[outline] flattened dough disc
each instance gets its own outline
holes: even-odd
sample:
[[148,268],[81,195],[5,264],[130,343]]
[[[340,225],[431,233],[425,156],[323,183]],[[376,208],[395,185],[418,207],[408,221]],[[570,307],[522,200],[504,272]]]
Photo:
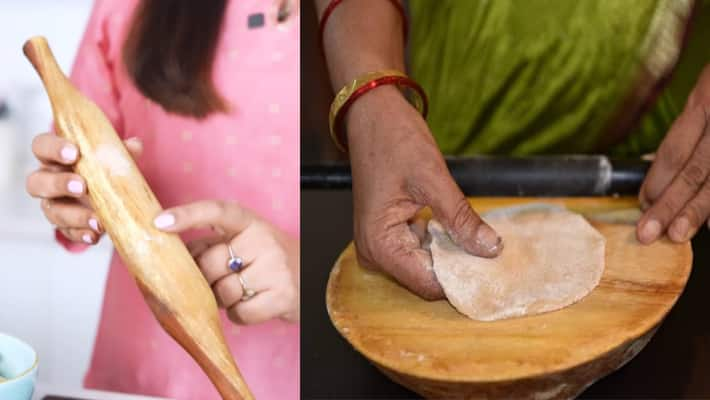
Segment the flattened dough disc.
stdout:
[[599,283],[604,267],[605,238],[580,215],[560,208],[545,209],[541,207],[511,209],[510,213],[495,211],[484,218],[504,239],[505,247],[501,255],[493,259],[472,256],[453,243],[441,225],[435,219],[429,222],[428,230],[432,236],[431,248],[435,273],[452,305],[460,312],[476,320],[488,321],[558,310],[583,298]]

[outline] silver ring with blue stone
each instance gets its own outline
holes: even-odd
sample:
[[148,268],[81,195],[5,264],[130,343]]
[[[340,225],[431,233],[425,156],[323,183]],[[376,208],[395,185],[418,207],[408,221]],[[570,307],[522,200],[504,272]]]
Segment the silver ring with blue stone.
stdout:
[[228,260],[228,266],[232,271],[236,273],[240,272],[243,268],[244,266],[244,262],[242,258],[235,255],[231,245],[227,244],[228,249],[230,257]]

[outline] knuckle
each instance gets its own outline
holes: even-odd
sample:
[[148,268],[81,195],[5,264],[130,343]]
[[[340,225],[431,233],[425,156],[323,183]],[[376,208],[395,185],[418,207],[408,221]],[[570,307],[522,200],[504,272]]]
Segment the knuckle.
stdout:
[[357,258],[360,265],[367,267],[372,268],[377,265],[375,253],[377,252],[377,246],[375,246],[371,240],[368,240],[368,236],[364,231],[362,235],[356,232],[355,237],[355,249]]
[[218,200],[213,202],[213,207],[217,214],[222,215],[224,214],[227,208],[226,204],[224,201]]
[[666,221],[673,217],[680,209],[681,207],[679,196],[676,194],[670,194],[665,196],[664,196],[663,200],[659,202],[656,210],[656,214],[662,221]]
[[471,226],[476,225],[477,221],[471,208],[468,202],[465,197],[461,197],[455,204],[453,218],[451,222],[451,228],[456,231],[460,231],[464,228]]
[[287,262],[288,256],[286,250],[279,246],[274,246],[271,251],[271,256],[276,264],[280,267],[287,270]]
[[297,287],[297,282],[291,274],[287,274],[286,277],[284,286],[283,291],[284,298],[286,299],[289,304],[295,302],[293,301],[298,301],[299,295]]
[[295,291],[291,288],[283,288],[277,297],[278,298],[277,303],[275,308],[280,311],[278,313],[285,312],[290,310],[292,305],[296,300]]
[[694,227],[698,227],[702,224],[705,214],[701,204],[698,202],[690,202],[686,207],[683,213],[688,220],[689,224]]
[[46,134],[40,134],[35,136],[32,140],[31,145],[32,151],[35,156],[39,156],[40,151],[43,144],[46,140],[47,136]]
[[681,153],[676,151],[670,146],[660,146],[658,153],[658,160],[664,160],[669,169],[677,170],[681,168],[684,164],[686,160]]
[[224,215],[225,211],[225,205],[223,201],[216,200],[210,201],[204,204],[204,208],[203,209],[206,217],[211,220],[218,220]]
[[704,182],[706,177],[705,168],[697,163],[689,163],[680,175],[680,177],[683,183],[694,190],[697,190]]
[[392,258],[396,258],[397,248],[392,246],[390,241],[380,240],[369,238],[364,241],[365,245],[363,250],[363,254],[367,254],[367,258],[372,264],[380,267],[386,269],[391,262],[387,262]]

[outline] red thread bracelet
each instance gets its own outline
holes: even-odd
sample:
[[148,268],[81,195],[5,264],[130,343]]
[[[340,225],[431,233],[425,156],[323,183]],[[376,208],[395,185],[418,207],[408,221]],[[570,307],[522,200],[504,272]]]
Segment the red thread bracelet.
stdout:
[[343,136],[345,131],[339,127],[342,127],[343,119],[351,105],[359,98],[368,92],[380,86],[387,85],[395,85],[401,88],[408,88],[414,91],[418,97],[418,102],[416,98],[413,105],[421,114],[425,119],[428,111],[428,99],[422,87],[413,80],[406,76],[390,75],[386,75],[372,80],[363,85],[352,92],[341,106],[337,108],[331,128],[331,135],[337,147],[342,151],[347,151],[347,142]]
[[[321,49],[324,49],[323,44],[323,40],[324,30],[327,22],[333,12],[344,0],[332,0],[328,5],[324,11],[322,16],[319,27],[319,40]],[[406,13],[402,5],[399,0],[389,0],[391,4],[393,4],[401,16],[402,20],[403,28],[403,34],[404,42],[407,43],[408,31],[408,22],[406,17]]]

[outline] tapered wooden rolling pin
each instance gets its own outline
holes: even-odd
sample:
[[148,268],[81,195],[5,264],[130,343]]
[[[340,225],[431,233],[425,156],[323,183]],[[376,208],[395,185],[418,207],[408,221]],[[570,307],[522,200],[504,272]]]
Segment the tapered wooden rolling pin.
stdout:
[[130,272],[135,278],[149,306],[162,326],[199,364],[224,398],[244,400],[253,398],[236,365],[225,342],[220,323],[216,301],[210,288],[181,239],[175,234],[164,233],[153,228],[152,221],[162,208],[111,124],[100,109],[76,89],[60,69],[44,37],[33,37],[24,44],[23,51],[41,77],[50,100],[54,116],[56,133],[77,145],[81,155],[74,170],[86,180],[90,200],[101,224],[109,235]]

